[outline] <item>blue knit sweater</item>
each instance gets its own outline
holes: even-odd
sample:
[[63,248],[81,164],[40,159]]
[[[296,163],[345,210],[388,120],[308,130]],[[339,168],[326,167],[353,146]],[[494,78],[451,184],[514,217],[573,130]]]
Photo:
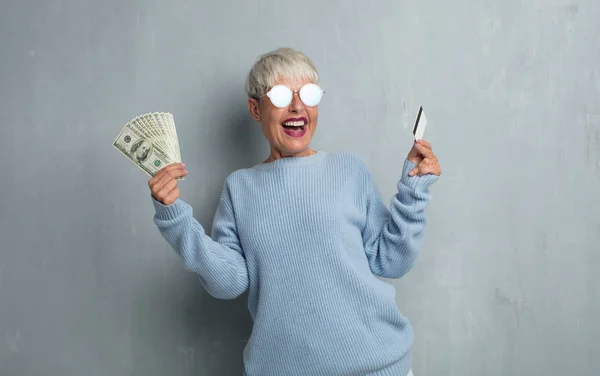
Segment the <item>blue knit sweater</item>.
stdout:
[[351,153],[330,153],[320,151],[310,156],[286,158],[235,171],[226,178],[210,237],[193,217],[192,208],[180,199],[168,207],[153,199],[156,212],[154,220],[163,236],[181,257],[186,268],[198,274],[201,284],[214,298],[234,299],[249,289],[248,308],[254,323],[252,333],[244,352],[244,367],[246,376],[290,376],[297,375],[350,376],[404,376],[410,369],[413,332],[409,321],[400,313],[396,304],[394,287],[377,277],[400,278],[412,268],[422,243],[426,221],[425,209],[430,199],[429,187],[438,177],[433,175],[408,177],[408,173],[415,165],[405,159],[401,177],[389,208],[382,200],[369,168],[360,158]]

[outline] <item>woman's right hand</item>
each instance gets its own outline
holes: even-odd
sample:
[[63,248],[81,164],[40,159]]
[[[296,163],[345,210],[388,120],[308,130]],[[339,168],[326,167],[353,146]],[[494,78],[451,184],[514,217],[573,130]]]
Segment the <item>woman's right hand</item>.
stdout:
[[189,173],[185,168],[185,163],[175,163],[165,167],[157,172],[148,182],[153,198],[158,201],[167,206],[173,204],[180,195],[180,191],[177,185],[177,179],[185,176]]

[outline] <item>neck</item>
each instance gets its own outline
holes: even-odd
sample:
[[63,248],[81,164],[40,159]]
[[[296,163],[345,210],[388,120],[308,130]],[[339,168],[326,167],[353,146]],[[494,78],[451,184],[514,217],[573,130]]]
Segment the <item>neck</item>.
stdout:
[[286,158],[299,157],[303,157],[312,155],[316,153],[315,151],[309,148],[297,153],[285,153],[281,151],[271,147],[271,151],[270,156],[262,163],[269,163],[279,159]]

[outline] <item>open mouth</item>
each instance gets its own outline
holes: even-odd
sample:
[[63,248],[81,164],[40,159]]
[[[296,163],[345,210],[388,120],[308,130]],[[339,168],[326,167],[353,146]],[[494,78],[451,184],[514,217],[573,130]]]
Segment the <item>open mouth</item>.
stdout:
[[285,133],[293,137],[303,137],[306,132],[307,125],[308,123],[307,119],[302,117],[303,118],[293,118],[287,119],[281,124],[283,128]]

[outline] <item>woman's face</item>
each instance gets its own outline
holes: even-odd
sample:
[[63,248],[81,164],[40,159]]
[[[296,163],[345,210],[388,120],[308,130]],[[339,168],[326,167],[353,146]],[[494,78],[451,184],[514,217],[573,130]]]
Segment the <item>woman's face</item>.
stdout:
[[310,155],[314,152],[308,148],[317,125],[318,113],[318,106],[311,107],[307,106],[300,100],[298,92],[303,85],[312,82],[307,80],[295,81],[282,79],[277,81],[275,85],[284,85],[294,91],[292,101],[286,108],[279,108],[274,106],[268,96],[264,96],[258,101],[252,98],[248,99],[248,106],[253,118],[261,124],[263,133],[270,144],[271,150],[270,160],[285,157],[294,157]]

